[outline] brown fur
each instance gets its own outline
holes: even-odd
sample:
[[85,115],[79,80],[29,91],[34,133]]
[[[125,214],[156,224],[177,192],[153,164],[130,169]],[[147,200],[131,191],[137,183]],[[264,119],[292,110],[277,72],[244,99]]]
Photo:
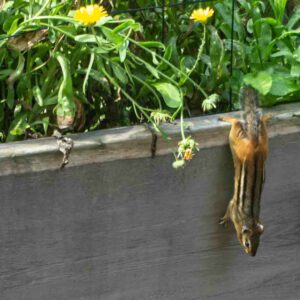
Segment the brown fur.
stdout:
[[[235,171],[234,180],[234,193],[226,212],[220,223],[227,223],[229,219],[233,222],[238,238],[246,253],[252,256],[256,254],[257,249],[259,245],[260,236],[263,231],[263,227],[260,222],[259,218],[260,208],[260,200],[264,179],[264,166],[268,153],[268,141],[266,123],[271,116],[267,115],[260,117],[256,120],[257,113],[253,98],[244,102],[245,121],[241,121],[235,118],[227,117],[220,118],[220,120],[231,124],[231,128],[229,136],[230,145],[233,157]],[[247,97],[254,97],[254,92],[243,94]],[[249,108],[249,103],[253,106]],[[246,127],[245,122],[249,123]]]

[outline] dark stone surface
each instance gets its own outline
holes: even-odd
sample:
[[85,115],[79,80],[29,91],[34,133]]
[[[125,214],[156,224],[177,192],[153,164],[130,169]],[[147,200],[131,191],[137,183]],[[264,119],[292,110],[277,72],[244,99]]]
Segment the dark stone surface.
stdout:
[[62,171],[52,171],[0,177],[1,196],[0,201],[0,300],[7,300],[151,300],[252,299],[300,299],[300,134],[293,134],[273,139],[270,144],[270,154],[267,166],[267,180],[262,199],[262,219],[265,229],[257,256],[253,258],[244,254],[236,239],[232,226],[225,228],[218,225],[218,219],[224,212],[232,192],[233,170],[229,147],[225,146],[202,150],[184,170],[174,171],[171,166],[172,155],[148,159],[125,160],[68,168]]

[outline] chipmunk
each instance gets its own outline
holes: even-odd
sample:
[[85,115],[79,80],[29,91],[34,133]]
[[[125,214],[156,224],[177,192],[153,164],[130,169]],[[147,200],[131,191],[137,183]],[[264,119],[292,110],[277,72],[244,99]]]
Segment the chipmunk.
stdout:
[[257,93],[251,86],[245,86],[241,88],[240,99],[244,112],[243,117],[243,121],[230,117],[221,117],[219,120],[230,123],[231,127],[229,137],[231,150],[233,158],[235,171],[234,180],[234,193],[223,218],[221,219],[220,224],[226,224],[229,219],[233,222],[237,235],[239,241],[248,255],[255,256],[260,242],[260,237],[263,232],[264,228],[260,221],[260,203],[261,195],[265,179],[265,162],[267,158],[268,150],[268,141],[266,123],[272,116],[268,114],[263,116],[257,111]]

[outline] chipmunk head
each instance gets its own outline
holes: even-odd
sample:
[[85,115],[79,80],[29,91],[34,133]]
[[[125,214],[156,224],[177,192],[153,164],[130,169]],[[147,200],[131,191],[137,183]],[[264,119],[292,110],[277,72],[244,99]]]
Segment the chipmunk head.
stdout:
[[263,225],[259,223],[255,223],[251,226],[245,225],[242,226],[239,234],[238,235],[239,240],[241,244],[244,248],[244,250],[247,254],[251,256],[255,256],[259,245],[260,239],[260,237],[263,232]]

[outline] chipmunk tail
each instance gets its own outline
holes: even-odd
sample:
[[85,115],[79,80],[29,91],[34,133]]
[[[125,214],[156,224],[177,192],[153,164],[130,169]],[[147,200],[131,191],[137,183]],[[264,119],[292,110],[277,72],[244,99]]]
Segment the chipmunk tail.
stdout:
[[258,110],[257,111],[258,101],[258,94],[256,90],[250,86],[246,85],[241,88],[240,93],[240,102],[242,106],[244,113],[243,112],[243,117],[245,124],[245,130],[249,139],[253,140],[257,140],[259,135],[260,119],[260,114]]

